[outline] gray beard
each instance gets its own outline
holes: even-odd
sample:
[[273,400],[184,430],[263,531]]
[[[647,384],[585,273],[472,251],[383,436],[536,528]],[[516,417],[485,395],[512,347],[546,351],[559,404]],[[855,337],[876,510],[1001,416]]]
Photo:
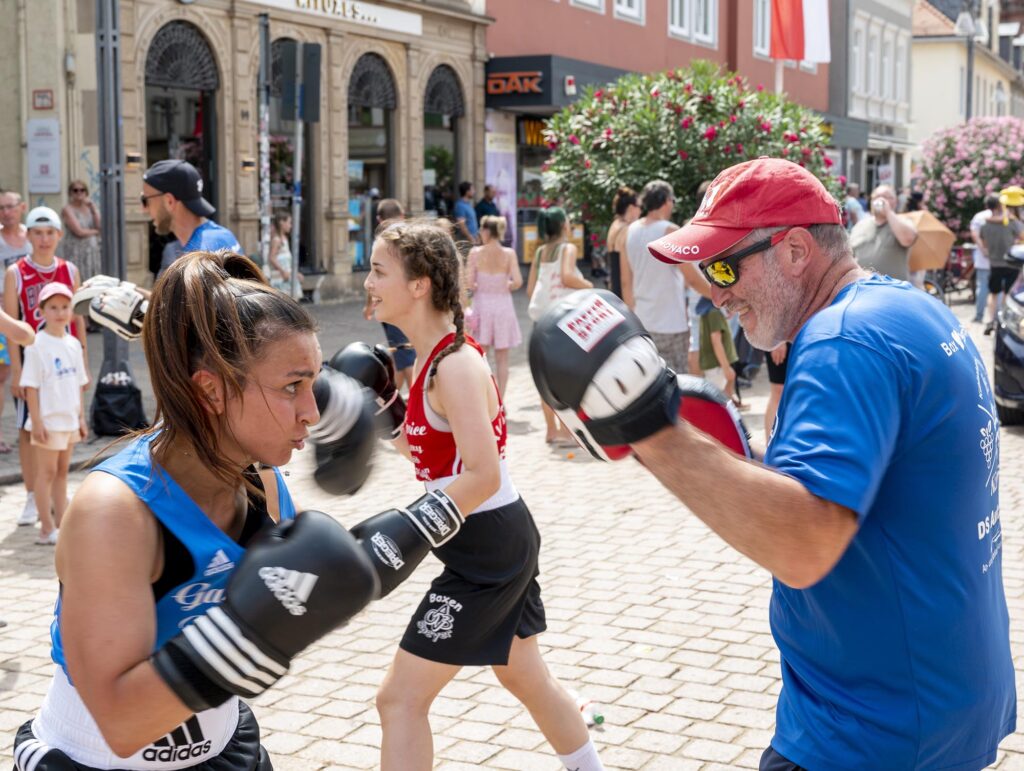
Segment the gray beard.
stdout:
[[802,290],[799,286],[789,283],[780,273],[777,265],[769,263],[771,273],[767,274],[762,289],[762,296],[770,299],[771,312],[766,312],[765,308],[757,309],[758,328],[752,333],[744,328],[751,345],[763,351],[770,351],[786,340],[793,324],[786,320],[788,315],[801,306]]

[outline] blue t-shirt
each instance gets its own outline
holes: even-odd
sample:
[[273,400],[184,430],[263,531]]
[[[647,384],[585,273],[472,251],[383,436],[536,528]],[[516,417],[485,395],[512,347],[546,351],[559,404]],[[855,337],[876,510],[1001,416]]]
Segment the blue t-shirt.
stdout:
[[461,219],[465,219],[466,228],[473,237],[478,236],[479,228],[476,212],[472,204],[460,198],[454,205],[454,215],[457,221]]
[[208,220],[195,229],[188,241],[184,246],[182,252],[187,253],[194,251],[203,251],[216,252],[225,250],[242,255],[245,254],[238,240],[231,231],[213,222]]
[[811,769],[979,769],[995,761],[998,741],[1015,730],[1016,696],[1001,568],[1001,528],[999,518],[999,427],[986,367],[967,331],[945,306],[905,282],[878,275],[846,286],[831,305],[814,316],[798,334],[789,355],[787,379],[765,463],[801,482],[811,493],[855,511],[860,529],[834,569],[815,586],[799,591],[774,581],[770,612],[771,628],[781,654],[782,681],[773,747],[790,761]]

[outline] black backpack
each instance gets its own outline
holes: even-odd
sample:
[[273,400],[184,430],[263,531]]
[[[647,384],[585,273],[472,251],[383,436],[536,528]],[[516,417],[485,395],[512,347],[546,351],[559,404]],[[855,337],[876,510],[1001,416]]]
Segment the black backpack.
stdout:
[[131,431],[148,427],[143,407],[141,391],[134,383],[129,371],[126,367],[118,371],[111,371],[101,375],[97,383],[90,410],[90,421],[93,433],[99,436],[119,436]]

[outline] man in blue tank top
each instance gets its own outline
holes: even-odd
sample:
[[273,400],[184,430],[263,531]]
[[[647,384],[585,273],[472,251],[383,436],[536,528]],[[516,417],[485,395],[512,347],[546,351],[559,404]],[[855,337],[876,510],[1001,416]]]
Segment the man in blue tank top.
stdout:
[[949,309],[907,283],[863,271],[853,259],[836,202],[821,183],[804,168],[780,159],[759,159],[728,168],[711,185],[692,223],[652,244],[651,253],[666,262],[694,261],[711,284],[714,303],[738,314],[752,344],[765,351],[792,340],[787,380],[763,467],[727,452],[681,421],[632,445],[646,467],[726,541],[774,574],[770,624],[781,654],[782,683],[774,736],[761,761],[761,769],[979,769],[995,761],[999,741],[1015,730],[1016,700],[1002,572],[999,490],[999,426],[986,367],[967,331]]
[[174,159],[160,161],[152,165],[143,175],[143,193],[139,199],[159,235],[174,234],[182,246],[182,253],[197,251],[217,252],[223,250],[240,254],[244,252],[238,240],[231,231],[209,220],[217,210],[203,197],[203,181],[197,170],[188,162]]

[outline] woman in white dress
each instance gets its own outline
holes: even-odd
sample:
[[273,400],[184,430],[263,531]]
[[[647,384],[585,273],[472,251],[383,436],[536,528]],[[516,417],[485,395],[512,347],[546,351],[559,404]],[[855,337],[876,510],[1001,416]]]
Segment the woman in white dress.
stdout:
[[[289,241],[292,230],[292,216],[285,212],[279,212],[273,215],[271,244],[266,269],[266,278],[272,287],[291,295],[292,272],[295,268]],[[297,279],[297,288],[295,299],[301,299],[302,293],[301,287],[302,275],[298,272]]]

